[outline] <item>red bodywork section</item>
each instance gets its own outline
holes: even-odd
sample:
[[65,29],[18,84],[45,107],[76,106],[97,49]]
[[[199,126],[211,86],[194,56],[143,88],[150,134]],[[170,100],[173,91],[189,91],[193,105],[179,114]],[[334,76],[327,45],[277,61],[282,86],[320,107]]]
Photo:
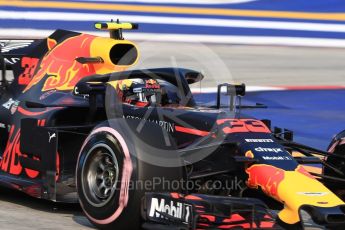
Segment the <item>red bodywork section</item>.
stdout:
[[[47,76],[47,77],[41,91],[46,91],[54,89],[61,90],[71,90],[79,80],[84,77],[95,74],[95,70],[92,64],[82,64],[75,60],[79,57],[90,57],[91,53],[90,48],[92,41],[97,37],[90,35],[82,34],[67,39],[58,44],[55,40],[49,39],[47,41],[49,50],[38,65],[34,60],[22,59],[32,66],[26,68],[24,72],[19,79],[19,84],[26,84],[25,92],[27,91]],[[31,80],[27,77],[30,72],[32,75],[33,69],[37,66],[36,74],[33,76]]]

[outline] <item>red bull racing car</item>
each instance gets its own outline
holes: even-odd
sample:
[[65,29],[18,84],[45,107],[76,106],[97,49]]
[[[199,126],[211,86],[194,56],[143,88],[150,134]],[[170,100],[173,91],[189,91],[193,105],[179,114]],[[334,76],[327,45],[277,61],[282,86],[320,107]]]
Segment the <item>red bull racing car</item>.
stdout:
[[[97,227],[104,229],[257,229],[303,228],[307,225],[323,228],[345,228],[345,206],[340,193],[332,185],[344,183],[344,155],[334,153],[330,159],[328,153],[293,142],[291,131],[276,128],[272,131],[269,120],[258,120],[246,114],[246,109],[261,107],[263,105],[243,105],[240,100],[245,94],[245,85],[220,84],[214,104],[202,105],[195,100],[189,86],[202,80],[203,74],[193,70],[178,68],[167,68],[127,70],[137,62],[139,54],[137,47],[133,42],[123,39],[121,30],[137,28],[136,24],[113,22],[96,24],[96,28],[110,31],[110,38],[101,37],[62,30],[58,30],[46,39],[28,40],[9,40],[1,42],[1,63],[2,75],[0,93],[0,184],[33,196],[58,202],[79,202],[87,218]],[[5,76],[8,69],[13,71],[14,78],[10,80]],[[224,105],[225,98],[228,104]]]

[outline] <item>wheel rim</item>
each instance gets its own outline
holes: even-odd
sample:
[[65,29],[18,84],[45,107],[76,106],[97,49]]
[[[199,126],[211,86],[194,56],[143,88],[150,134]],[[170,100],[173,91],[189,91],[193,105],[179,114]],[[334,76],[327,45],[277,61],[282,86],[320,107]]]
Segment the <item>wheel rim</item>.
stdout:
[[87,200],[92,206],[99,207],[106,205],[113,196],[116,190],[116,186],[118,181],[119,173],[119,169],[118,162],[116,156],[114,152],[108,145],[104,144],[97,144],[90,149],[86,155],[84,163],[82,169],[82,187],[84,195]]

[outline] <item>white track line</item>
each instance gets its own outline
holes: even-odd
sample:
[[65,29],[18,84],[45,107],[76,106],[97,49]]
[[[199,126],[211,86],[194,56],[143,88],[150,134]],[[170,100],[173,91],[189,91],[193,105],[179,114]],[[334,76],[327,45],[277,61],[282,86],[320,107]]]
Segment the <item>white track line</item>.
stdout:
[[[232,44],[249,45],[274,45],[293,46],[316,47],[345,48],[345,39],[333,39],[311,38],[287,37],[277,37],[255,36],[228,36],[206,35],[173,34],[138,33],[126,33],[124,38],[132,40],[155,42],[155,41],[174,42],[207,43]],[[4,28],[0,28],[0,38],[40,38],[48,36],[55,31],[52,30],[40,30],[32,29],[14,28],[10,29]],[[80,31],[82,32],[92,34],[99,36],[108,36],[108,33],[95,31]]]
[[108,21],[111,19],[118,18],[124,21],[130,21],[140,23],[160,24],[179,25],[201,26],[218,27],[223,27],[228,28],[232,27],[239,28],[263,29],[286,30],[310,31],[327,32],[336,32],[345,33],[345,24],[317,23],[295,22],[270,21],[254,20],[242,20],[222,19],[200,18],[174,17],[149,16],[129,15],[107,14],[83,13],[57,12],[50,12],[28,11],[24,12],[0,10],[0,19],[9,20],[51,20],[64,21],[72,23],[79,21]]
[[[277,91],[286,90],[285,88],[281,87],[275,87],[257,86],[246,86],[246,92],[250,92],[267,91]],[[217,87],[204,87],[200,89],[201,88],[194,87],[196,88],[191,88],[192,93],[216,93],[217,91]],[[225,90],[221,90],[224,91],[225,93]]]

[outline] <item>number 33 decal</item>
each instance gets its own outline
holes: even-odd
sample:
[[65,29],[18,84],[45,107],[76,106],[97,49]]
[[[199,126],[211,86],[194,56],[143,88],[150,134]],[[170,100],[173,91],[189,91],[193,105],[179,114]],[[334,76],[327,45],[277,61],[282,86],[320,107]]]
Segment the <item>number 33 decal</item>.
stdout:
[[219,119],[221,120],[217,120],[217,124],[220,125],[224,125],[223,132],[227,134],[230,133],[252,132],[269,133],[271,132],[263,122],[258,120],[252,119]]
[[18,79],[18,84],[21,85],[28,85],[31,80],[33,77],[37,66],[39,61],[40,60],[36,58],[24,57],[23,57],[21,61],[21,67],[25,69],[24,70],[22,74],[21,73]]

